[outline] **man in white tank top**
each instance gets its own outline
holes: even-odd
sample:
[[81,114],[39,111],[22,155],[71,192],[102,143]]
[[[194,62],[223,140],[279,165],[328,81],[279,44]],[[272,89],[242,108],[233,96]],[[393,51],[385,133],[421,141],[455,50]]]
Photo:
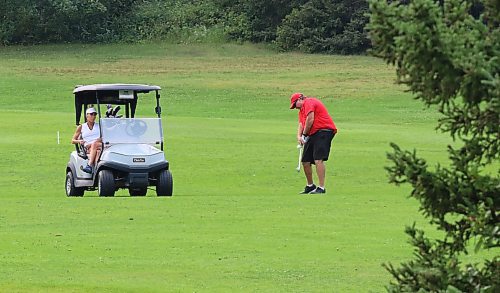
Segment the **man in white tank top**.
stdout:
[[101,149],[101,145],[100,131],[99,124],[95,122],[97,113],[95,108],[90,108],[86,110],[86,123],[78,126],[73,137],[72,142],[74,144],[83,144],[87,151],[88,155],[88,165],[81,170],[88,173],[92,173],[96,163],[99,157]]

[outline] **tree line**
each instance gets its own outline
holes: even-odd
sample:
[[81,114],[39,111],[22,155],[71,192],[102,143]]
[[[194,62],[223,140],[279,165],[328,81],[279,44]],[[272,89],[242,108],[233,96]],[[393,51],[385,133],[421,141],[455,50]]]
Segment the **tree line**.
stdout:
[[224,40],[246,42],[262,42],[274,44],[278,49],[285,51],[300,51],[310,53],[356,54],[365,52],[370,45],[369,40],[364,28],[368,21],[368,4],[366,0],[353,1],[347,0],[0,0],[0,44],[87,43],[132,42],[159,40],[188,41],[192,42],[203,41]]

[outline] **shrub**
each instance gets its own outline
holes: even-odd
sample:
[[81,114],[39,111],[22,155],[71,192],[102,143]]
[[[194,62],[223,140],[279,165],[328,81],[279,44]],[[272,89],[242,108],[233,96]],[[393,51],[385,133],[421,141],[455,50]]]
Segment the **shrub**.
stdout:
[[212,40],[218,40],[222,38],[222,30],[219,25],[221,17],[217,9],[212,1],[198,1],[188,0],[166,1],[156,0],[147,2],[139,6],[135,16],[135,30],[137,34],[135,36],[137,40],[152,39],[162,39],[167,38],[173,40],[193,41]]
[[366,14],[368,7],[367,1],[361,1],[352,3],[351,1],[339,0],[330,1],[326,0],[313,0],[300,7],[295,9],[289,14],[278,28],[277,32],[276,45],[283,51],[296,50],[311,53],[351,54],[364,52],[369,46],[369,41],[366,34],[363,29],[368,20]]

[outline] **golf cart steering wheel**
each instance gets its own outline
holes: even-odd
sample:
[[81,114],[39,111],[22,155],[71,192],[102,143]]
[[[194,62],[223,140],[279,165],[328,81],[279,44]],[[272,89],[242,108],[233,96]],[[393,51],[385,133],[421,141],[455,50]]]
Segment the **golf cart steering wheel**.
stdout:
[[130,122],[129,122],[126,127],[126,133],[131,136],[135,137],[140,136],[146,132],[147,126],[145,122],[141,120],[135,120]]

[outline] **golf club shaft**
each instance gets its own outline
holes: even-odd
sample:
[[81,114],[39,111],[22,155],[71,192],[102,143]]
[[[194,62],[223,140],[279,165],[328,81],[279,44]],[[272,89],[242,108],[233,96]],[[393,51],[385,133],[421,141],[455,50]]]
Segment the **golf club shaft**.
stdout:
[[298,165],[296,169],[299,173],[300,171],[301,166],[301,162],[303,151],[303,147],[302,145],[299,149]]

